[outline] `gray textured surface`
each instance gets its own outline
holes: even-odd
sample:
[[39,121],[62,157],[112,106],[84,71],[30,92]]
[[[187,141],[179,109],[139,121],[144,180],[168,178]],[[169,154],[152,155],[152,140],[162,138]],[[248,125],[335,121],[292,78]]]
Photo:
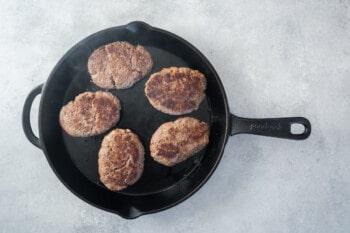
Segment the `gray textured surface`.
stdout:
[[[0,101],[0,134],[1,140],[0,155],[0,232],[204,232],[350,232],[350,226],[350,1],[229,1],[225,0],[169,2],[161,1],[115,1],[58,1],[49,3],[43,0],[9,1],[1,0],[0,69],[1,96]],[[134,20],[143,20],[152,25],[172,31],[190,41],[208,57],[221,77],[226,88],[232,113],[248,117],[270,117],[301,115],[309,118],[313,126],[312,136],[307,141],[292,141],[254,136],[240,135],[229,139],[221,164],[206,185],[191,198],[170,210],[129,221],[90,206],[73,195],[60,183],[51,170],[42,152],[30,144],[23,135],[21,127],[21,109],[27,93],[35,86],[45,81],[55,64],[70,47],[88,35],[105,28],[125,24]]]

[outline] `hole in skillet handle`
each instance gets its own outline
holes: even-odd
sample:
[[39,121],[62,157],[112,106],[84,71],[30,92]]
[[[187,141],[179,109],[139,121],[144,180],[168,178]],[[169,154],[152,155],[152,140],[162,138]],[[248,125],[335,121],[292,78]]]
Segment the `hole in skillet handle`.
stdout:
[[299,123],[292,123],[290,127],[292,128],[290,130],[291,134],[297,135],[301,135],[305,133],[306,129],[304,125]]

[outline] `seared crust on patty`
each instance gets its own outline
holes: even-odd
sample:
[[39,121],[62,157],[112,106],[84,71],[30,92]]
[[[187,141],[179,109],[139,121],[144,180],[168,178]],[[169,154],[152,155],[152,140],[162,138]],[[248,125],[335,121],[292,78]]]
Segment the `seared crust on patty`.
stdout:
[[144,148],[137,135],[128,129],[115,129],[106,136],[104,137],[98,156],[98,170],[101,182],[110,190],[121,190],[135,183],[140,177],[143,171],[144,163]]
[[128,88],[147,75],[151,70],[153,66],[153,62],[150,53],[141,45],[134,46],[127,42],[115,42],[100,47],[93,52],[89,58],[88,63],[88,69],[91,76],[92,80],[98,87],[111,89],[113,88],[120,89]]
[[162,112],[172,115],[178,115],[185,114],[197,109],[205,96],[206,82],[205,76],[197,70],[193,70],[189,68],[183,67],[180,68],[174,67],[165,68],[159,72],[152,74],[149,80],[146,82],[145,93],[149,101],[153,107]]
[[187,159],[203,149],[207,145],[209,141],[209,127],[207,123],[198,120],[194,118],[188,117],[183,117],[185,118],[180,118],[173,122],[168,122],[163,124],[156,130],[151,139],[150,145],[150,149],[151,155],[154,159],[156,161],[162,164],[170,167]]
[[59,122],[62,128],[70,135],[76,137],[86,137],[100,134],[106,131],[115,125],[120,120],[120,110],[121,108],[119,99],[110,93],[99,91],[97,92],[85,92],[79,95],[72,101],[71,101],[60,109]]

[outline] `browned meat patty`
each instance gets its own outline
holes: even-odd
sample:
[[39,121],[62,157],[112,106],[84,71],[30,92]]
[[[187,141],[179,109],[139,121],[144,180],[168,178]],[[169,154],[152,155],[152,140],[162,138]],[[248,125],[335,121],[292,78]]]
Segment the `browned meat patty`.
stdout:
[[104,137],[98,156],[98,169],[101,181],[109,190],[121,190],[135,183],[140,177],[143,171],[144,163],[144,148],[137,135],[128,129],[115,129],[106,136]]
[[173,122],[168,122],[163,124],[156,130],[151,139],[150,145],[150,149],[151,155],[155,161],[167,166],[172,166],[185,160],[192,156],[203,149],[207,145],[209,141],[209,127],[207,123],[200,121],[194,118],[188,117],[183,117],[185,118],[180,118]]
[[172,115],[179,115],[187,113],[197,109],[205,96],[206,83],[206,79],[204,75],[198,71],[183,67],[182,68],[172,67],[170,68],[166,68],[158,72],[151,75],[150,79],[146,82],[145,93],[149,101],[153,107],[162,112]]
[[131,87],[138,81],[147,75],[151,70],[153,66],[153,62],[150,53],[141,45],[134,46],[127,42],[115,42],[102,46],[94,51],[89,58],[88,63],[88,69],[92,79],[93,83],[102,88],[106,88],[110,89],[114,88],[119,89],[123,89]]
[[70,135],[76,137],[86,137],[100,134],[106,131],[115,125],[120,120],[120,111],[121,107],[118,98],[107,92],[97,91],[99,92],[85,92],[79,95],[72,101],[71,101],[60,109],[59,122],[62,128]]

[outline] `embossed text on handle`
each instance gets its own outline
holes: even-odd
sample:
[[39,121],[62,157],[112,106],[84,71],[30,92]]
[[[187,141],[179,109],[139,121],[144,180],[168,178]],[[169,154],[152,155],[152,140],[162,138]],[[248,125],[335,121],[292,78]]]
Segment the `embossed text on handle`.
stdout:
[[281,129],[282,127],[280,123],[276,124],[278,125],[273,125],[269,124],[266,122],[263,124],[254,123],[250,124],[250,130],[253,131],[261,130],[272,131],[276,131]]

